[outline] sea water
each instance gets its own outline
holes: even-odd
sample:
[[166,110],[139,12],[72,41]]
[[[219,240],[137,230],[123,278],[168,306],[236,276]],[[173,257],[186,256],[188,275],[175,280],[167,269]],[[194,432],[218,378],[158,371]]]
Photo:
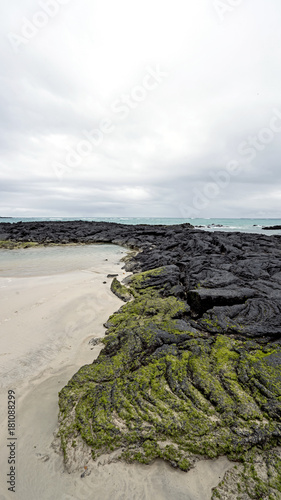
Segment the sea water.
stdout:
[[271,235],[272,234],[281,234],[281,230],[264,230],[263,226],[270,226],[281,225],[281,219],[257,218],[212,218],[208,219],[204,218],[196,218],[192,219],[184,218],[175,218],[131,217],[78,217],[63,217],[15,218],[0,218],[0,222],[8,222],[12,223],[21,222],[31,222],[36,221],[40,222],[45,221],[74,221],[78,220],[85,221],[112,222],[122,224],[135,225],[139,224],[160,225],[169,225],[189,223],[195,226],[201,226],[200,229],[204,230],[215,231],[219,230],[224,231],[254,233]]
[[112,256],[118,262],[126,253],[127,249],[111,244],[92,244],[88,245],[70,245],[46,247],[34,247],[23,249],[8,250],[0,249],[0,277],[11,277],[44,276],[69,272],[86,270],[95,272],[99,272],[101,266],[100,262],[112,261]]

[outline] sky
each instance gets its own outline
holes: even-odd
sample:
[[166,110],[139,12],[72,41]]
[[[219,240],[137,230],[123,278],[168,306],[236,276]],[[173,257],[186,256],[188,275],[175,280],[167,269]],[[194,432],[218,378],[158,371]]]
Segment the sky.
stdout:
[[14,0],[3,5],[0,23],[0,216],[31,217],[59,216],[102,217],[281,217],[281,92],[281,32],[280,28],[281,8],[280,0],[165,0],[79,0]]

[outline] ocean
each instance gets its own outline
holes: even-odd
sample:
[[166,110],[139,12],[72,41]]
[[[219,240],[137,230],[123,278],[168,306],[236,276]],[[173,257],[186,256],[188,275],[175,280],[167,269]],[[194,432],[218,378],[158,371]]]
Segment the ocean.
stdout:
[[262,226],[268,226],[281,225],[281,219],[272,219],[266,218],[262,219],[256,218],[213,218],[207,219],[199,218],[195,219],[177,218],[164,218],[142,217],[81,217],[48,217],[12,218],[0,218],[0,222],[7,222],[14,223],[22,221],[22,222],[45,221],[72,221],[76,220],[89,221],[100,221],[113,222],[123,224],[129,224],[134,225],[138,224],[161,225],[168,225],[188,223],[198,227],[203,230],[214,231],[224,231],[254,233],[270,235],[275,234],[281,234],[281,230],[264,230]]

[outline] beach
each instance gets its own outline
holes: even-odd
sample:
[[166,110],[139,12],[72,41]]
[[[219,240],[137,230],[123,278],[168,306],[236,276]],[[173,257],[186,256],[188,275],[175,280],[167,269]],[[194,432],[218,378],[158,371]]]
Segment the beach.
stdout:
[[[1,296],[0,322],[1,332],[1,380],[0,405],[1,409],[0,464],[1,472],[0,499],[41,500],[55,499],[59,500],[110,499],[158,499],[195,500],[211,498],[211,490],[222,478],[226,470],[234,466],[225,458],[200,461],[193,470],[187,473],[174,469],[162,460],[157,460],[151,465],[116,463],[113,458],[101,457],[87,469],[88,475],[82,478],[85,463],[78,461],[76,471],[70,474],[65,471],[62,453],[53,445],[58,426],[58,393],[81,366],[92,362],[98,355],[102,346],[89,343],[93,338],[103,337],[105,332],[103,324],[114,311],[118,310],[122,303],[110,290],[111,278],[107,278],[107,274],[118,274],[120,279],[128,275],[122,268],[121,258],[126,251],[119,246],[105,250],[100,246],[91,266],[85,260],[86,269],[71,270],[59,272],[59,264],[53,263],[52,274],[40,274],[40,266],[32,272],[22,266],[15,277],[13,272],[0,278]],[[16,493],[9,492],[5,477],[8,472],[7,421],[7,395],[9,389],[16,392]],[[34,249],[27,249],[20,252],[32,252]]]

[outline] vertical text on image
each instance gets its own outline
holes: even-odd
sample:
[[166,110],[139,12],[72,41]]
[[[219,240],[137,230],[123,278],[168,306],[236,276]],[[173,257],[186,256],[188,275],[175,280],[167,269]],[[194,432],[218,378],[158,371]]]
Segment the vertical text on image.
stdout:
[[8,487],[8,491],[15,493],[16,489],[16,445],[17,441],[16,432],[16,394],[14,390],[8,390],[8,395],[7,410],[8,414],[7,423],[7,427],[8,435],[7,439],[8,457],[8,471],[7,475],[8,477],[7,481]]

